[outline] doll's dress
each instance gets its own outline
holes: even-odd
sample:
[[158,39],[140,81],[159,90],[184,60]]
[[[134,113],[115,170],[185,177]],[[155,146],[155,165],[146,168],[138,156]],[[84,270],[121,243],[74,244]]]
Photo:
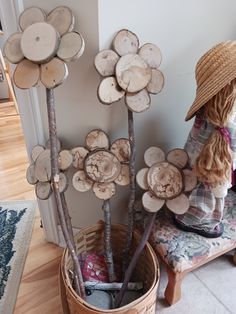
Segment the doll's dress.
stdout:
[[[210,232],[219,226],[223,216],[224,202],[224,197],[216,198],[210,186],[206,184],[199,182],[196,188],[189,194],[190,208],[184,215],[176,215],[176,220],[182,224],[189,227],[206,232]],[[200,112],[195,116],[195,121],[188,137],[185,148],[189,156],[190,164],[191,168],[194,164],[196,159],[209,137],[215,129],[215,126],[204,118]],[[230,145],[233,152],[233,160],[235,165],[236,158],[236,124],[232,118],[228,123],[227,126],[230,136]],[[227,182],[227,188],[231,187],[231,182]]]

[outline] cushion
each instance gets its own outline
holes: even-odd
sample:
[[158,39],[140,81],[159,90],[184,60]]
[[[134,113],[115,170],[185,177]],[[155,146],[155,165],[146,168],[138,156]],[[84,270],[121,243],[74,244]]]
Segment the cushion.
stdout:
[[160,212],[152,231],[151,241],[154,249],[173,270],[175,272],[182,272],[189,269],[202,262],[203,262],[212,256],[220,253],[225,250],[231,250],[236,243],[236,193],[231,190],[225,200],[225,205],[223,221],[224,225],[224,232],[221,237],[214,239],[209,239],[191,232],[185,232],[180,230],[173,224],[173,220],[167,212],[165,211]]

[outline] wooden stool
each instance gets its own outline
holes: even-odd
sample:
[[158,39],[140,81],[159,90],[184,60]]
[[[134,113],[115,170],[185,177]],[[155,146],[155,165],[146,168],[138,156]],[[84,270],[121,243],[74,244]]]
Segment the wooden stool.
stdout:
[[[158,216],[150,241],[155,251],[163,262],[166,268],[168,276],[168,283],[165,292],[165,300],[171,305],[177,302],[181,297],[181,283],[186,274],[214,259],[236,248],[236,193],[231,190],[225,200],[225,206],[223,222],[224,224],[224,232],[221,237],[214,239],[208,239],[194,233],[181,231],[173,223],[172,218],[163,212]],[[233,259],[235,266],[236,264],[236,252]]]

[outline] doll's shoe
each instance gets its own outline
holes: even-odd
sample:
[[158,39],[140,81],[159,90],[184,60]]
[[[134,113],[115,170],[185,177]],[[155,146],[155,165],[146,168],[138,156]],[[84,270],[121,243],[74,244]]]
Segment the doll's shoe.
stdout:
[[179,221],[174,217],[174,222],[177,227],[182,230],[188,232],[192,232],[200,235],[207,238],[217,238],[219,237],[223,234],[224,230],[224,226],[222,222],[218,223],[220,224],[215,227],[215,228],[210,231],[206,231],[198,229],[197,229],[193,227],[188,226]]

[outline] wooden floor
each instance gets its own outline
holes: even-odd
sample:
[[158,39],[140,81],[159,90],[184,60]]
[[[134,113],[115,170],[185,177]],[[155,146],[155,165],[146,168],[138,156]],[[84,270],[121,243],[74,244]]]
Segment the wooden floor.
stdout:
[[[60,314],[62,313],[59,296],[57,272],[62,250],[55,245],[47,243],[44,239],[43,232],[40,226],[40,219],[38,211],[37,213],[31,243],[20,287],[14,314],[49,314],[53,313]],[[24,140],[20,124],[19,116],[13,113],[14,107],[8,103],[8,105],[0,103],[0,183],[1,181],[0,190],[1,200],[22,199],[35,199],[33,187],[26,182],[25,175],[25,171],[28,165],[27,156],[25,148]]]

